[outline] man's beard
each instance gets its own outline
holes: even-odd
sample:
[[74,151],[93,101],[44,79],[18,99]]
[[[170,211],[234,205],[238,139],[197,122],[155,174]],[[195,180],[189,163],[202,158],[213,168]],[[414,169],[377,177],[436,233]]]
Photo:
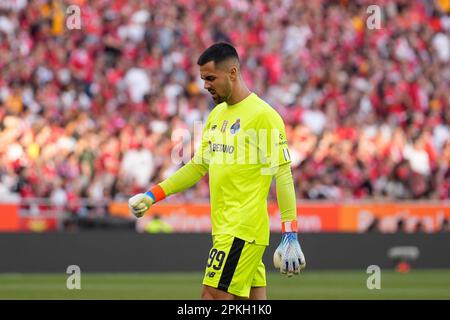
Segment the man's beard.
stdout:
[[220,103],[224,102],[224,101],[223,97],[217,95],[217,96],[218,97],[214,98],[213,99],[216,104],[220,104]]

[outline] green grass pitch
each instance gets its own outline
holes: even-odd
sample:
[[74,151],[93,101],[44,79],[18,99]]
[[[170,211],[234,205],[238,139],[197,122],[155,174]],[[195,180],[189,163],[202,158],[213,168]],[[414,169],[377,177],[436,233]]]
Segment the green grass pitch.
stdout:
[[[66,289],[67,274],[10,274],[0,274],[0,299],[127,299],[174,300],[198,300],[200,296],[202,273],[81,273],[81,290],[70,290]],[[450,270],[414,270],[406,274],[400,274],[393,271],[381,270],[381,289],[375,289],[369,290],[366,285],[367,280],[370,275],[362,271],[306,271],[302,275],[288,278],[278,273],[272,272],[267,274],[268,294],[268,299],[288,299],[301,300],[318,299],[322,300],[334,299],[450,299]]]

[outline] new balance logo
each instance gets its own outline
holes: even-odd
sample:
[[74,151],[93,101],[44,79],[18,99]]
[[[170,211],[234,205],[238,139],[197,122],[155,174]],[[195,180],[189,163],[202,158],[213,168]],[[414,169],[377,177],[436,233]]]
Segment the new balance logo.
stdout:
[[214,272],[209,271],[207,274],[208,277],[213,278],[214,277],[216,273]]

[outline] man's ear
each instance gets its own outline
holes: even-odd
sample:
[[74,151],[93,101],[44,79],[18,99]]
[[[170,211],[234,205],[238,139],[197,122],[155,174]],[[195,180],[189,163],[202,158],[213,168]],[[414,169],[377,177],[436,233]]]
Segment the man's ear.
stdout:
[[238,70],[236,66],[234,65],[232,66],[231,66],[229,70],[230,80],[235,81],[237,79],[238,75]]

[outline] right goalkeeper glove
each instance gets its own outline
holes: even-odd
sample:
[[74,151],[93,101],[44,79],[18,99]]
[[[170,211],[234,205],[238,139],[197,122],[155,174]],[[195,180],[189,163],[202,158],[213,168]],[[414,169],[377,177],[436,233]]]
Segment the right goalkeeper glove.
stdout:
[[128,200],[128,205],[132,213],[138,218],[142,217],[151,206],[158,201],[165,198],[165,194],[162,188],[158,185],[153,187],[145,193],[140,193],[135,195]]
[[130,198],[128,202],[128,205],[132,213],[138,218],[142,217],[145,213],[151,207],[154,202],[155,204],[154,196],[151,195],[147,193],[139,193]]

